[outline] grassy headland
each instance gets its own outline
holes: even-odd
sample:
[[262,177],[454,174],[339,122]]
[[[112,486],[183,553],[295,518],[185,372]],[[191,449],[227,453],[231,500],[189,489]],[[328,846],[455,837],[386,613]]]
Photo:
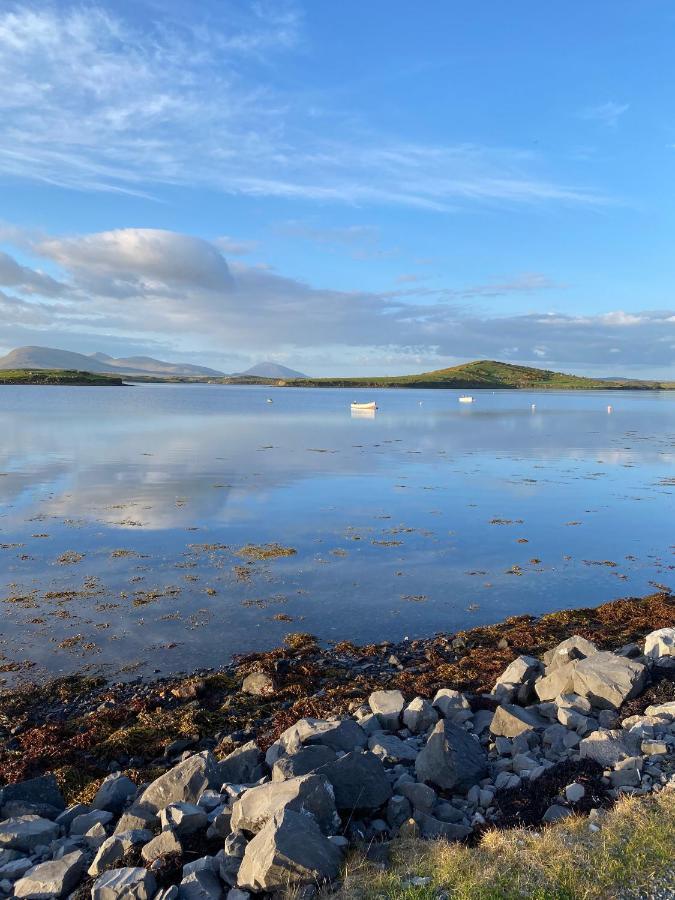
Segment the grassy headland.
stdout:
[[81,371],[57,370],[6,370],[0,371],[0,385],[61,385],[84,386],[120,386],[124,384],[122,378],[112,375],[104,375]]
[[608,381],[488,360],[481,360],[457,366],[414,375],[385,377],[298,379],[284,383],[290,386],[306,387],[435,388],[465,389],[586,390],[648,390],[671,389],[675,386],[672,382],[617,380]]

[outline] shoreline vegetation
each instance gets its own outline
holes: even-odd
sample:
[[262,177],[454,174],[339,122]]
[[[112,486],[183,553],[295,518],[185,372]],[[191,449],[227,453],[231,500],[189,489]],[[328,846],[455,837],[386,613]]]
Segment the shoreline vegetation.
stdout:
[[650,391],[675,390],[675,382],[625,379],[596,379],[488,360],[476,362],[414,375],[378,377],[339,377],[282,379],[240,375],[218,377],[196,376],[117,376],[77,371],[28,369],[0,371],[0,385],[8,384],[115,385],[138,383],[261,385],[273,387],[350,388],[384,388],[490,390],[613,390],[641,390]]
[[125,383],[122,378],[114,375],[103,375],[82,371],[58,370],[8,370],[0,371],[0,385],[44,385],[77,386],[124,386]]
[[[397,689],[410,699],[447,687],[477,695],[490,691],[501,672],[520,654],[540,656],[571,635],[580,635],[603,649],[620,647],[658,629],[675,625],[675,593],[663,591],[640,598],[622,598],[594,607],[561,610],[537,617],[530,615],[511,616],[496,624],[426,638],[357,646],[347,639],[325,647],[313,635],[294,631],[285,636],[283,647],[237,656],[222,668],[116,683],[90,672],[65,676],[40,684],[28,682],[0,691],[0,784],[54,772],[69,802],[87,795],[112,761],[141,770],[151,769],[176,740],[186,747],[229,749],[234,741],[254,737],[265,751],[285,729],[303,717],[345,715],[377,689]],[[244,679],[253,673],[268,677],[270,689],[254,694],[242,688]]]
[[496,624],[420,639],[357,646],[346,640],[324,647],[311,634],[289,633],[282,648],[240,656],[224,667],[146,681],[112,683],[88,673],[5,691],[0,696],[0,826],[9,887],[18,896],[102,897],[129,884],[128,896],[202,896],[249,900],[253,892],[289,898],[324,896],[323,885],[339,900],[403,900],[618,897],[669,896],[675,882],[675,750],[675,594],[663,591],[644,597],[619,599],[596,607],[510,617]]

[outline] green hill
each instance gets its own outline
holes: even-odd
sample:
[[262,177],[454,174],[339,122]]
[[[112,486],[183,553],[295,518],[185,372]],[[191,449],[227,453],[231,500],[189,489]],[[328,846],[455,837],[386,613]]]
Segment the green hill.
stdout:
[[0,385],[51,385],[94,386],[121,386],[125,383],[118,377],[73,370],[15,369],[15,370],[0,370]]
[[335,387],[390,387],[480,389],[558,389],[565,390],[574,389],[597,390],[644,389],[649,390],[670,388],[674,385],[644,381],[609,381],[566,374],[535,368],[488,360],[481,360],[448,368],[436,370],[416,375],[386,377],[299,379],[287,384],[295,386]]

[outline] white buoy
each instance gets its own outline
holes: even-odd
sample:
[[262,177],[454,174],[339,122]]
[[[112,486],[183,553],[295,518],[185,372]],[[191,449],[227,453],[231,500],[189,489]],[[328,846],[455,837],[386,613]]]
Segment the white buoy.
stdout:
[[612,405],[608,405],[607,408],[607,413],[610,414],[613,412],[613,408]]
[[531,410],[534,411],[536,410],[536,404],[532,403],[531,406]]

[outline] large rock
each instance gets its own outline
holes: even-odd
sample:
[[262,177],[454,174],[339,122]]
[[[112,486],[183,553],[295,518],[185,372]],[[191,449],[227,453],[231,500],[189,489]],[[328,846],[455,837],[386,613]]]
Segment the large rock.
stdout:
[[498,707],[491,721],[490,730],[493,735],[513,738],[524,732],[540,729],[545,729],[550,723],[533,710],[510,704],[505,704]]
[[573,676],[573,686],[576,693],[587,698],[597,708],[616,709],[626,700],[638,695],[647,683],[648,673],[646,666],[634,660],[618,656],[610,652],[598,652],[576,663]]
[[382,762],[371,752],[352,751],[325,767],[322,771],[333,787],[335,796],[335,804],[339,810],[369,810],[376,809],[385,804],[393,792]]
[[[291,754],[297,752],[303,745],[314,744],[319,744],[330,747],[334,750],[347,752],[365,747],[367,738],[365,732],[352,719],[336,720],[321,720],[309,718],[300,720],[281,734],[280,738],[273,747],[277,746],[282,753]],[[276,761],[277,755],[271,764]]]
[[171,830],[167,830],[161,832],[146,843],[141,850],[141,854],[142,858],[146,863],[150,863],[157,859],[176,854],[182,854],[182,846],[179,840]]
[[54,818],[65,809],[66,805],[55,777],[51,775],[38,777],[3,787],[0,791],[0,806],[3,818],[9,817],[9,812],[6,808],[15,805],[22,804],[31,808],[31,813]]
[[343,854],[321,832],[318,826],[310,817],[286,808],[274,816],[248,845],[238,874],[237,885],[241,889],[257,892],[282,890],[293,884],[315,884],[335,879],[339,873]]
[[369,739],[368,744],[369,750],[383,761],[391,763],[397,763],[403,761],[411,761],[415,760],[418,754],[418,750],[410,744],[394,735],[381,733],[373,735]]
[[92,804],[95,809],[104,810],[117,814],[121,813],[130,798],[135,795],[137,789],[135,784],[126,776],[121,773],[114,773],[107,777],[100,786]]
[[224,896],[223,886],[215,872],[205,867],[191,872],[184,877],[178,888],[178,900],[221,900]]
[[283,809],[297,810],[313,817],[325,834],[333,834],[339,826],[340,821],[336,811],[334,793],[330,782],[322,775],[306,775],[280,782],[271,782],[248,790],[233,804],[231,826],[234,831],[239,829],[255,833],[261,830],[276,813]]
[[563,641],[543,655],[543,660],[548,670],[553,670],[574,660],[582,659],[596,653],[598,648],[594,643],[578,635],[574,635]]
[[487,757],[480,744],[471,737],[462,729],[446,719],[438,722],[430,735],[426,745],[417,757],[415,764],[416,775],[419,779],[445,789],[468,789],[487,775]]
[[574,688],[574,674],[577,663],[576,661],[569,661],[550,668],[545,675],[536,679],[534,686],[535,691],[540,701],[551,701],[560,695],[572,692]]
[[282,756],[274,765],[272,771],[272,781],[282,781],[291,778],[313,773],[324,774],[325,767],[337,759],[337,755],[330,747],[319,745],[310,745],[303,748],[296,753],[289,756]]
[[91,900],[152,900],[156,891],[156,882],[154,876],[144,868],[138,867],[126,867],[107,871],[96,880],[91,890]]
[[100,846],[88,870],[88,874],[95,877],[121,860],[124,855],[136,845],[141,844],[146,844],[152,840],[152,832],[138,829],[119,833],[107,838]]
[[462,840],[468,837],[472,832],[471,828],[462,824],[451,823],[442,821],[426,813],[417,813],[414,818],[419,826],[422,836],[428,839],[434,839],[443,838],[447,840]]
[[664,628],[656,630],[647,635],[645,639],[645,655],[651,658],[656,659],[675,656],[675,627],[664,627]]
[[30,854],[38,846],[42,844],[48,844],[59,835],[59,826],[51,821],[35,815],[26,815],[7,819],[7,820],[0,822],[0,848],[19,850]]
[[197,803],[203,792],[212,784],[218,781],[218,767],[215,759],[210,752],[204,751],[188,758],[159,777],[146,788],[138,799],[136,805],[151,811],[156,812],[175,802]]
[[543,665],[537,658],[529,656],[521,655],[511,662],[497,680],[495,685],[502,684],[525,684],[534,680],[543,670]]
[[71,822],[70,831],[71,836],[85,835],[93,827],[97,825],[106,826],[113,818],[113,814],[105,810],[92,810],[91,812],[85,813],[78,816]]
[[402,715],[403,723],[412,733],[426,733],[430,728],[434,726],[438,720],[438,714],[431,703],[422,697],[416,697],[404,710]]
[[14,886],[14,896],[18,898],[32,898],[32,900],[46,900],[53,897],[61,897],[70,893],[77,884],[83,871],[85,859],[84,853],[79,850],[68,854],[59,859],[38,864],[28,871]]
[[207,812],[197,804],[181,803],[169,804],[160,814],[160,819],[163,829],[168,828],[180,836],[185,836],[206,828],[208,821]]
[[440,712],[443,717],[448,718],[458,723],[465,721],[471,717],[471,708],[469,703],[465,696],[459,691],[452,689],[443,688],[438,690],[433,700],[433,706]]
[[580,741],[578,749],[581,757],[593,760],[605,768],[612,767],[618,763],[634,755],[635,745],[640,741],[631,741],[626,732],[619,730],[597,730]]
[[265,773],[263,765],[264,757],[254,740],[250,741],[234,750],[220,762],[217,764],[219,780],[223,783],[249,784],[258,781]]
[[400,726],[400,717],[405,705],[405,700],[401,692],[397,690],[379,690],[372,693],[369,698],[369,704],[372,711],[378,718],[382,726],[385,730],[396,731]]

